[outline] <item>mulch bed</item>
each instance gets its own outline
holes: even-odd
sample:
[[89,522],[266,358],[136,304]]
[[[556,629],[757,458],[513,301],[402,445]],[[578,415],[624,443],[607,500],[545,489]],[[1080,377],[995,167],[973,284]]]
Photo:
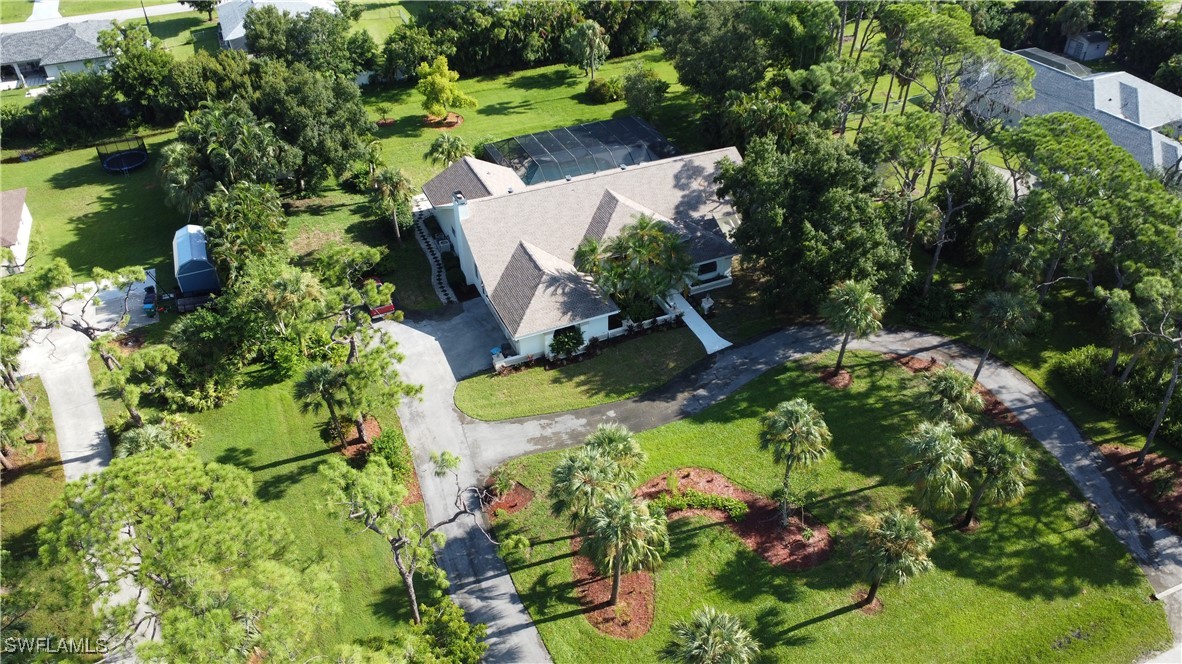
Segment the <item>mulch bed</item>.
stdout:
[[[591,625],[601,632],[610,636],[632,640],[644,636],[651,628],[654,614],[655,582],[653,575],[646,571],[624,574],[621,579],[618,603],[614,606],[607,605],[611,595],[612,579],[601,575],[590,558],[582,555],[575,555],[572,563],[575,589],[580,602],[585,607],[584,614]],[[578,552],[582,544],[582,538],[572,538],[571,543],[572,551]]]
[[[735,485],[725,476],[715,471],[698,468],[682,468],[676,470],[679,490],[693,489],[698,492],[739,499],[748,505],[749,513],[741,522],[732,521],[723,511],[694,509],[671,512],[669,518],[674,519],[689,516],[702,516],[718,521],[724,521],[746,546],[772,565],[794,571],[810,569],[824,562],[832,555],[833,543],[828,527],[803,510],[793,510],[786,528],[781,525],[779,506],[776,502]],[[667,493],[667,473],[647,481],[637,491],[637,495],[650,500]],[[804,537],[806,529],[812,529],[812,535],[807,541]]]
[[837,389],[847,389],[852,383],[852,377],[849,371],[844,368],[837,372],[831,367],[821,371],[819,375],[821,381]]
[[[1021,422],[1014,413],[991,392],[978,383],[974,388],[975,392],[981,395],[984,401],[984,407],[982,414],[992,420],[997,424],[1029,433],[1028,429]],[[916,355],[903,355],[888,353],[883,356],[893,361],[910,373],[915,374],[942,370],[946,365],[940,362],[934,357],[930,357],[926,360]]]
[[[1168,527],[1175,532],[1182,533],[1182,484],[1179,480],[1182,476],[1182,463],[1151,452],[1147,455],[1145,463],[1141,467],[1134,466],[1139,451],[1122,445],[1106,444],[1099,446],[1100,452],[1131,482],[1140,495],[1156,507],[1161,513]],[[1163,468],[1172,473],[1173,481],[1171,486],[1164,492],[1158,490],[1155,480],[1149,477],[1156,471]]]
[[464,120],[463,116],[450,111],[445,119],[429,115],[423,118],[423,124],[428,127],[441,130],[449,130],[459,126]]
[[35,439],[25,436],[26,447],[18,451],[10,451],[8,459],[15,467],[11,469],[4,469],[0,475],[0,482],[9,482],[16,479],[25,470],[38,467],[38,462],[47,460],[47,443],[39,438]]
[[383,119],[376,120],[376,125],[379,127],[389,127],[395,125],[397,122],[397,120],[392,118],[387,118]]
[[135,351],[140,349],[146,342],[146,338],[142,333],[134,332],[123,336],[115,340],[115,344],[118,349],[124,353],[129,355]]
[[514,514],[526,508],[535,496],[535,492],[515,481],[511,490],[503,495],[497,496],[487,507],[486,512],[495,516],[501,511],[505,515]]
[[868,590],[864,589],[854,593],[851,598],[853,603],[860,606],[859,610],[864,614],[873,616],[879,614],[883,609],[883,603],[881,598],[876,597],[872,603],[868,604],[864,604],[866,598],[868,594]]

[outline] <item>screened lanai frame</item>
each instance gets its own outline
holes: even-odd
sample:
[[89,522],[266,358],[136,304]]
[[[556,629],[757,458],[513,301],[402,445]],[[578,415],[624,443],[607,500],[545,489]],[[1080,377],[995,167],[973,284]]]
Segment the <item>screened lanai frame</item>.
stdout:
[[648,123],[634,116],[619,118],[529,134],[487,144],[485,148],[487,158],[496,163],[513,169],[527,185],[558,180],[675,156],[679,153],[674,146]]

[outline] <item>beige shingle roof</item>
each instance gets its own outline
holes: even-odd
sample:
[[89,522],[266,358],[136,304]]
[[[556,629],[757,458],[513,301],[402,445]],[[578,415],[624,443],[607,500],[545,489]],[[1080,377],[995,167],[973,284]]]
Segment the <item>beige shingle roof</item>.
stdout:
[[523,189],[525,185],[512,169],[466,156],[449,166],[423,185],[422,189],[433,206],[451,204],[453,192],[460,191],[468,201]]
[[545,183],[469,201],[469,218],[461,222],[479,272],[495,309],[515,338],[546,331],[617,310],[572,266],[575,250],[584,237],[610,238],[645,213],[671,221],[675,229],[689,240],[696,261],[735,255],[735,250],[720,234],[708,240],[699,236],[718,227],[714,220],[735,212],[730,204],[716,196],[718,163],[724,156],[741,162],[739,152],[732,147],[641,164],[622,170],[606,171],[564,181]]

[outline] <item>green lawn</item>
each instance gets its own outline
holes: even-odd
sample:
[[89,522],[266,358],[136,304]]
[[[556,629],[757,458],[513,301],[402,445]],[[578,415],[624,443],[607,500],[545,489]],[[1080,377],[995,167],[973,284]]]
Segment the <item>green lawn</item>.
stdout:
[[[461,110],[465,122],[451,131],[473,145],[488,138],[499,139],[624,115],[628,113],[623,102],[597,105],[586,102],[583,94],[587,80],[578,69],[557,65],[505,75],[460,79],[461,90],[478,100],[479,108]],[[377,135],[382,141],[384,156],[390,164],[406,169],[416,183],[421,184],[442,169],[424,162],[423,155],[440,131],[423,126],[422,96],[409,87],[368,91],[364,95],[373,120],[381,118],[378,106],[385,103],[391,107],[387,117],[398,120],[393,126],[379,128]],[[633,61],[641,61],[655,68],[664,79],[673,83],[667,103],[655,121],[656,127],[685,152],[692,152],[702,147],[694,121],[695,111],[688,92],[676,82],[676,73],[658,50],[610,61],[599,72],[606,77],[622,75]]]
[[156,38],[160,39],[163,47],[179,60],[184,60],[190,57],[199,49],[215,54],[219,48],[219,33],[216,13],[213,21],[208,21],[204,12],[188,12],[151,18],[151,32]]
[[[60,0],[59,11],[62,16],[73,16],[122,10],[140,9],[140,0]],[[144,7],[171,3],[175,0],[143,0]]]
[[440,308],[442,304],[432,287],[430,264],[410,231],[403,231],[403,243],[399,244],[389,221],[376,219],[369,213],[366,196],[346,192],[330,187],[321,198],[290,201],[288,235],[294,254],[306,256],[327,245],[346,243],[380,248],[384,256],[373,272],[384,281],[395,284],[395,302],[400,308],[410,310],[428,310]]
[[416,3],[407,3],[388,0],[355,0],[354,4],[363,7],[361,16],[355,25],[369,32],[374,39],[380,49],[388,35],[398,28],[408,23],[411,15],[406,5]]
[[553,370],[536,367],[503,376],[487,373],[461,381],[456,388],[455,399],[457,407],[469,416],[484,420],[498,420],[570,410],[631,398],[661,385],[705,355],[702,345],[687,327],[638,337],[605,349],[597,357]]
[[[302,414],[291,396],[291,381],[276,381],[267,370],[252,368],[238,397],[226,407],[189,416],[205,433],[194,449],[205,460],[237,465],[253,472],[257,498],[285,517],[304,558],[332,560],[341,590],[342,611],[336,619],[323,625],[316,645],[321,655],[331,655],[334,645],[377,637],[387,637],[407,628],[410,614],[402,585],[389,554],[388,545],[376,535],[344,521],[341,515],[327,508],[326,485],[317,470],[330,452],[322,431],[326,417]],[[396,416],[391,410],[380,419],[387,426],[398,426]]]
[[15,475],[6,471],[0,491],[0,540],[11,558],[5,559],[3,573],[4,585],[10,592],[13,586],[38,598],[38,605],[20,620],[18,629],[25,636],[63,636],[95,638],[99,635],[89,608],[69,605],[59,590],[64,584],[61,571],[42,567],[38,559],[37,531],[48,516],[50,505],[62,496],[65,479],[46,394],[40,379],[33,377],[22,382],[24,390],[35,403],[34,408],[47,423],[45,451],[39,459],[29,461]]
[[33,9],[34,0],[4,0],[4,2],[0,2],[0,23],[12,23],[26,21],[30,16]]
[[834,558],[812,570],[794,573],[769,566],[745,548],[727,528],[696,518],[674,520],[670,525],[672,548],[658,574],[655,622],[648,635],[631,642],[603,636],[586,623],[573,590],[568,528],[548,512],[549,472],[563,452],[536,455],[511,463],[511,473],[539,496],[526,510],[505,519],[502,532],[521,531],[534,543],[530,562],[510,564],[514,581],[556,662],[655,661],[675,622],[706,603],[738,615],[764,646],[767,661],[833,662],[856,661],[1133,661],[1171,639],[1162,609],[1148,600],[1150,589],[1133,560],[1103,527],[1082,528],[1070,511],[1079,510],[1080,496],[1052,457],[1030,442],[1036,472],[1023,503],[1013,508],[986,508],[981,528],[972,536],[949,530],[942,519],[935,526],[934,569],[904,587],[884,586],[885,611],[873,618],[851,608],[852,596],[864,587],[849,559],[848,536],[861,513],[900,503],[908,493],[894,478],[900,452],[899,436],[917,421],[908,394],[916,379],[874,355],[857,353],[850,359],[855,381],[850,390],[832,390],[796,363],[762,377],[702,414],[638,435],[650,458],[640,474],[643,479],[676,467],[697,466],[720,471],[742,485],[766,495],[775,488],[780,471],[758,445],[758,416],[779,401],[799,395],[822,409],[833,434],[832,454],[821,465],[797,475],[797,487],[805,492],[808,508],[838,535]]

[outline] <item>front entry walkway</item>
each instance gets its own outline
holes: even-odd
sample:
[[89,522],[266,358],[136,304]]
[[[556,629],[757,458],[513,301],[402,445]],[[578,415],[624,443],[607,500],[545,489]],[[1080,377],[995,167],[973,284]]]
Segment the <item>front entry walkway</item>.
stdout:
[[677,310],[683,313],[684,319],[690,329],[698,338],[705,348],[705,353],[709,355],[731,346],[732,344],[717,334],[685,298],[679,293],[674,293],[669,299],[670,304]]

